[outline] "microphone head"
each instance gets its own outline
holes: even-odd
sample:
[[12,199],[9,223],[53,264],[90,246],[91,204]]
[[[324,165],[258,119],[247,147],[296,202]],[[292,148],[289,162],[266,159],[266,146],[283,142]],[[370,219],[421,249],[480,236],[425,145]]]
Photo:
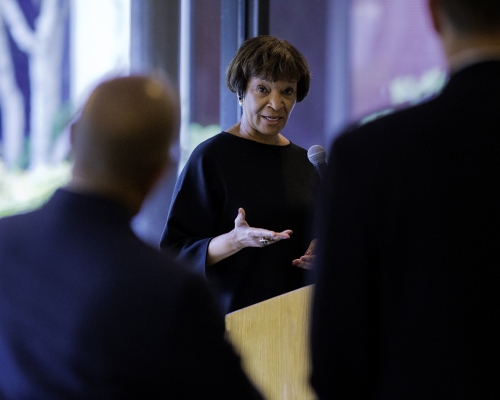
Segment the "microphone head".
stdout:
[[313,145],[313,146],[309,148],[307,155],[309,160],[312,164],[316,166],[316,165],[326,163],[326,153],[323,147],[319,145]]

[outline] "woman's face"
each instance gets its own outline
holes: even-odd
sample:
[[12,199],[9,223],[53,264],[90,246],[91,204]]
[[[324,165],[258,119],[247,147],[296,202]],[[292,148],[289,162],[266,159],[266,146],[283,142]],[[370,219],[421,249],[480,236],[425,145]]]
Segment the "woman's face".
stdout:
[[241,127],[247,134],[258,137],[261,135],[278,135],[286,125],[289,116],[296,102],[297,94],[297,82],[290,82],[279,80],[275,82],[268,81],[257,77],[253,77],[248,81],[247,88],[242,103],[243,112],[241,120]]

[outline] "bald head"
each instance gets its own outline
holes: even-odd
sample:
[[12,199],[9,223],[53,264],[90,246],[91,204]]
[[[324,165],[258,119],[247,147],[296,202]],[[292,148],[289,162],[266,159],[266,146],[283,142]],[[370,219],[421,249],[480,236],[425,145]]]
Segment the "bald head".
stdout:
[[179,109],[177,97],[171,88],[161,81],[141,76],[132,76],[113,79],[102,83],[93,91],[85,104],[80,118],[74,126],[72,132],[72,140],[74,164],[73,175],[70,187],[77,190],[89,190],[111,195],[123,201],[130,201],[131,196],[137,197],[135,203],[142,200],[161,174],[168,162],[170,145],[177,138],[179,115]]

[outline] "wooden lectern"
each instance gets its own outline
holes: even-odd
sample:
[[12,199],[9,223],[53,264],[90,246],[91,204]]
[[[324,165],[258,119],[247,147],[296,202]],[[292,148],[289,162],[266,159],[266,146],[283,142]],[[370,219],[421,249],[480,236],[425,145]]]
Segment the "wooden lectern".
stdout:
[[226,315],[226,332],[230,340],[242,359],[244,369],[249,377],[267,399],[274,400],[303,400],[316,399],[314,394],[308,383],[310,368],[310,356],[308,342],[310,305],[312,297],[313,284],[234,312]]

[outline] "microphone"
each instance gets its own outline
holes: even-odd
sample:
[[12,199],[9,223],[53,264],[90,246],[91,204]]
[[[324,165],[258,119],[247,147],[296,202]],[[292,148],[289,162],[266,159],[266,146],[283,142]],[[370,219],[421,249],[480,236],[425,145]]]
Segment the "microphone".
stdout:
[[326,153],[323,147],[319,145],[314,145],[310,147],[307,153],[309,161],[312,163],[316,170],[321,182],[324,180],[327,165],[326,160]]

